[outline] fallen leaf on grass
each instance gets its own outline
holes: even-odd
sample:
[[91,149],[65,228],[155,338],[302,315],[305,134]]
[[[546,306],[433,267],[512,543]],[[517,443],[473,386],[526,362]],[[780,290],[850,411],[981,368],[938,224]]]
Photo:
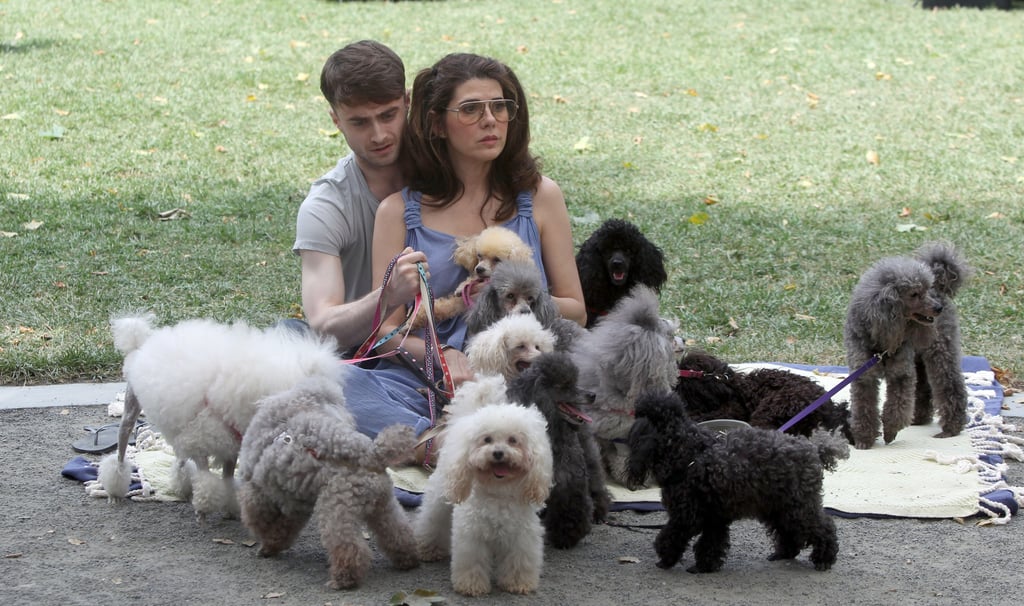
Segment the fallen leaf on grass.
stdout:
[[286,594],[283,592],[268,592],[260,597],[263,599],[275,599],[283,597]]
[[702,225],[708,221],[710,217],[707,213],[702,212],[698,212],[691,215],[688,220],[691,224],[696,225]]
[[242,541],[241,544],[246,547],[251,547],[255,546],[258,542],[250,539],[251,540]]
[[18,120],[22,119],[22,115],[16,112],[14,113],[10,113],[0,117],[0,119],[5,120]]
[[17,236],[18,235],[16,232],[12,232],[0,231],[0,236],[7,238],[12,238]]
[[57,140],[62,139],[66,131],[66,129],[59,125],[54,124],[49,130],[40,131],[39,134],[41,137],[46,138],[52,140]]
[[911,223],[906,224],[899,224],[896,226],[896,230],[902,233],[906,233],[914,231],[924,231],[928,228]]
[[22,557],[23,553],[10,553],[4,555],[5,560],[6,559],[14,559]]
[[794,315],[795,319],[803,321],[816,321],[816,317],[808,315],[797,313]]
[[639,558],[635,556],[621,556],[616,560],[621,564],[636,564],[640,562]]
[[880,160],[879,155],[875,150],[869,150],[866,154],[866,161],[873,165],[879,165]]
[[166,221],[184,218],[189,218],[190,214],[185,209],[179,208],[169,210],[160,212],[157,215],[160,221]]
[[73,537],[68,539],[68,541],[70,544],[78,546],[79,545],[84,545],[86,542],[83,540],[76,538]]
[[911,208],[907,207],[903,207],[900,212],[898,216],[902,218],[906,218],[910,216],[911,216],[912,212]]
[[39,229],[44,223],[39,221],[34,220],[23,224],[22,227],[27,230],[32,231]]
[[1006,217],[1005,215],[999,212],[994,212],[992,213],[985,218],[989,219],[1005,219]]
[[589,137],[584,136],[575,143],[573,147],[574,151],[581,152],[588,151],[592,149],[592,145],[590,144]]
[[211,540],[215,543],[227,545],[233,545],[234,543],[235,542],[230,539],[224,538],[214,538]]

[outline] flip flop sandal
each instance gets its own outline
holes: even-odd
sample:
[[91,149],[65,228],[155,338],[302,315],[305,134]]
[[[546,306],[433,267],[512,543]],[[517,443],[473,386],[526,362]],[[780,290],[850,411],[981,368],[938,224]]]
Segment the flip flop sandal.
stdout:
[[[118,422],[95,427],[88,426],[83,429],[89,433],[72,444],[72,449],[78,452],[96,454],[105,453],[116,449],[120,423]],[[135,445],[135,439],[139,429],[147,425],[146,421],[138,420],[134,430],[128,440],[128,445]]]

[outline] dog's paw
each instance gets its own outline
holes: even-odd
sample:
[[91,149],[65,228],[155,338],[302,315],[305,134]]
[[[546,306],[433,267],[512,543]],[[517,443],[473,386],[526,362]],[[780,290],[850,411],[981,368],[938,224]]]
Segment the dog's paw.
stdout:
[[854,445],[855,448],[859,450],[866,450],[871,449],[874,444],[874,440],[869,441],[860,439],[856,439]]
[[935,438],[947,438],[954,437],[962,433],[958,430],[954,432],[946,430],[944,430],[932,436]]
[[885,430],[883,433],[883,440],[885,444],[889,444],[893,442],[896,438],[898,431],[896,430]]
[[456,577],[453,575],[452,583],[455,591],[460,594],[472,597],[489,594],[491,590],[490,579],[485,576],[477,574],[464,574]]

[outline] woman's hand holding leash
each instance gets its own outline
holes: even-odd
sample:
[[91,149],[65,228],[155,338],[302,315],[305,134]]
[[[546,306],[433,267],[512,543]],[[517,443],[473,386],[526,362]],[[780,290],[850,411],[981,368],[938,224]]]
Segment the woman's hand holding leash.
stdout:
[[[422,264],[425,270],[429,269],[425,253],[419,251],[415,251],[410,247],[406,247],[399,255],[390,276],[390,280],[383,286],[382,295],[383,299],[387,301],[389,313],[411,301],[420,291],[420,275],[417,263]],[[429,270],[427,274],[429,278]]]

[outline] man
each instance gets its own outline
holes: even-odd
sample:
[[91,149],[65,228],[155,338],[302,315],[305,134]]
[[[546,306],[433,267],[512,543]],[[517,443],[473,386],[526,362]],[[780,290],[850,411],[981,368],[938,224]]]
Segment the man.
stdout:
[[[344,137],[350,151],[332,170],[313,183],[298,213],[293,251],[300,256],[302,303],[309,326],[319,332],[335,336],[342,351],[356,347],[368,337],[381,291],[380,285],[372,285],[371,251],[375,213],[381,199],[400,189],[403,183],[397,163],[401,138],[406,125],[409,102],[403,62],[390,48],[376,41],[364,40],[348,45],[332,54],[325,63],[321,75],[321,91],[328,102],[331,119]],[[420,289],[416,262],[426,262],[425,254],[407,248],[400,257],[384,293],[386,308],[382,310],[383,318],[412,299]]]

